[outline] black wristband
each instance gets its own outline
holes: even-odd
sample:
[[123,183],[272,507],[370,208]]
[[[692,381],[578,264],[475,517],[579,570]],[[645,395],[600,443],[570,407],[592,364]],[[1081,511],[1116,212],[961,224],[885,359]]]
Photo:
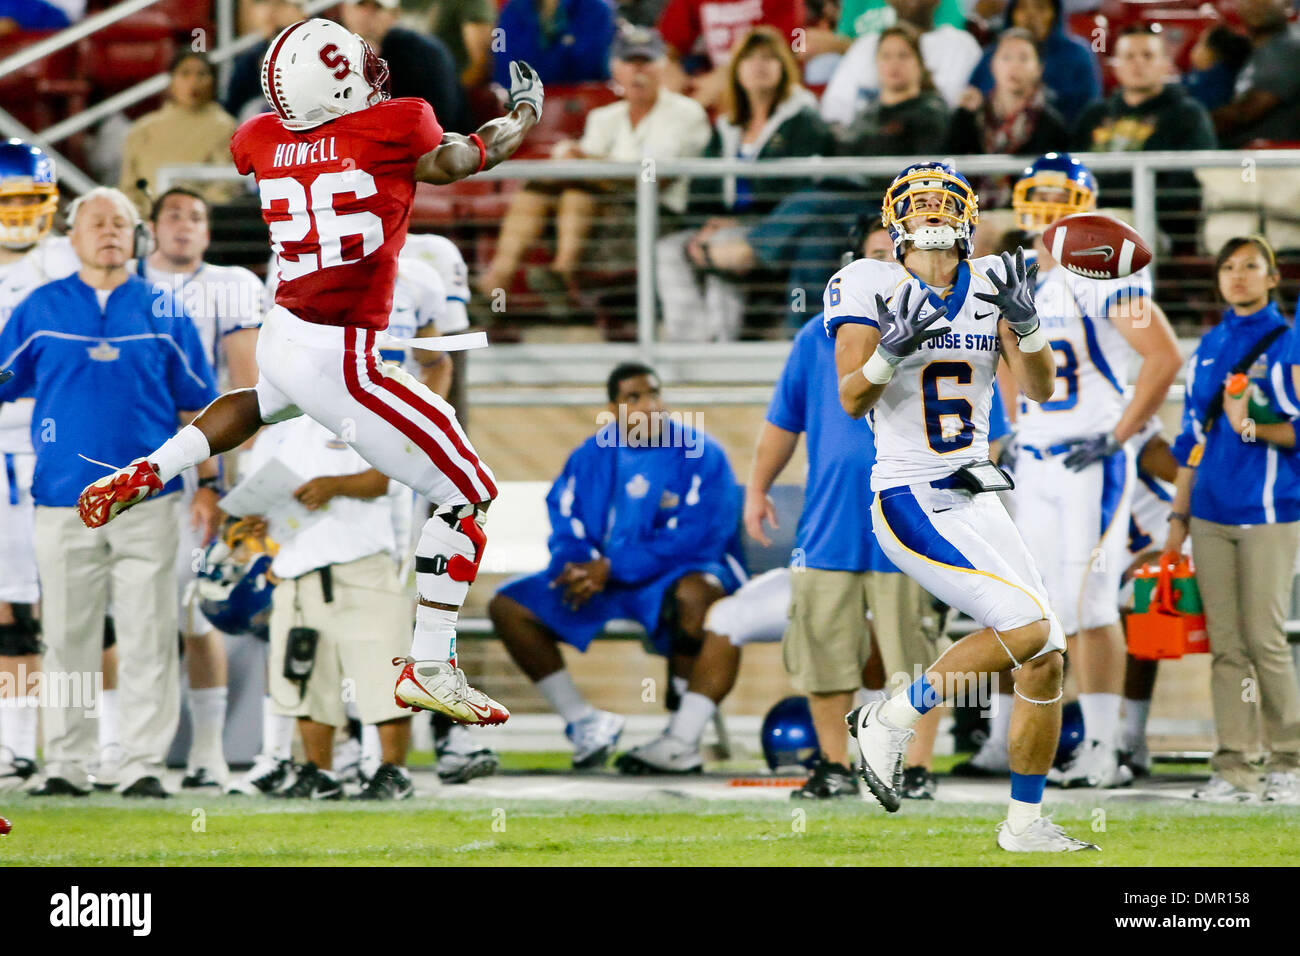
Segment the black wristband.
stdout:
[[200,477],[198,481],[198,489],[209,489],[215,492],[220,492],[220,476],[210,476],[208,477]]
[[1179,520],[1186,525],[1190,525],[1190,513],[1174,512],[1171,511],[1167,519],[1169,521]]

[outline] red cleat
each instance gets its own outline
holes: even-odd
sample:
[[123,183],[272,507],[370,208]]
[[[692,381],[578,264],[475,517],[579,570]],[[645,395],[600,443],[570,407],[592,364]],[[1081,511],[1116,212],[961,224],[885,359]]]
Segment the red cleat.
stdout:
[[129,508],[160,493],[164,485],[153,466],[144,459],[139,458],[110,475],[88,485],[81,493],[78,499],[78,512],[84,524],[89,528],[101,527]]
[[395,689],[395,701],[402,709],[427,710],[442,713],[462,724],[492,725],[504,723],[511,716],[505,707],[476,689],[469,686],[463,672],[452,663],[443,661],[415,661],[409,658],[393,658],[394,665],[403,664]]

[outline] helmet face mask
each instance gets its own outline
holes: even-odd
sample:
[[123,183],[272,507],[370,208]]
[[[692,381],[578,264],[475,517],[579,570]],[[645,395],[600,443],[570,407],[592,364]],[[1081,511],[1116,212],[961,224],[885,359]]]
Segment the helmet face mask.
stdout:
[[957,248],[960,257],[969,257],[974,228],[978,221],[978,198],[965,178],[945,162],[914,164],[901,172],[887,190],[882,206],[882,223],[894,240],[895,256],[901,263],[908,243],[920,250]]
[[299,21],[285,29],[273,40],[262,63],[261,76],[264,95],[287,129],[300,132],[311,129],[344,115],[360,111],[388,99],[389,68],[364,39],[336,23],[320,19]]
[[1024,172],[1013,188],[1012,204],[1019,228],[1036,233],[1041,233],[1058,220],[1066,216],[1094,210],[1097,204],[1097,185],[1092,173],[1081,163],[1066,154],[1048,153],[1034,162]]
[[58,205],[58,192],[53,162],[41,149],[16,139],[0,143],[0,246],[16,251],[31,247],[51,231]]

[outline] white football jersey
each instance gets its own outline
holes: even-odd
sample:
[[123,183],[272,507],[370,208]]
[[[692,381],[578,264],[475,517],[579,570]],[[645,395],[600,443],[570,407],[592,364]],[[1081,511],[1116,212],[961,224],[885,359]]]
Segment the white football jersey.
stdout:
[[460,251],[452,241],[440,235],[409,233],[399,256],[414,258],[434,268],[443,280],[447,305],[439,321],[438,330],[442,335],[460,332],[470,326],[465,307],[470,300],[467,266]]
[[1108,318],[1112,306],[1129,297],[1151,296],[1151,275],[1144,269],[1123,279],[1103,280],[1081,277],[1058,265],[1041,277],[1034,299],[1043,329],[1054,352],[1058,371],[1052,398],[1040,404],[1018,396],[1017,432],[1020,443],[1039,448],[1111,431],[1119,421],[1127,404],[1125,393],[1135,352]]
[[[0,265],[0,330],[4,327],[15,308],[33,290],[49,281],[64,278],[78,271],[81,265],[67,237],[48,236],[36,244],[24,257],[12,263]],[[32,453],[30,427],[33,401],[24,399],[14,402],[7,402],[0,406],[0,453]]]
[[[440,321],[446,310],[445,287],[439,274],[424,262],[399,255],[397,278],[395,282],[393,303],[387,333],[398,338],[414,338],[418,331],[432,325],[441,332]],[[407,350],[382,348],[383,342],[381,338],[381,353],[385,359],[402,363],[408,372],[419,377],[419,366]]]
[[241,329],[261,327],[267,300],[263,284],[250,270],[240,267],[215,265],[204,263],[192,274],[171,273],[156,269],[145,262],[144,277],[156,291],[164,289],[172,293],[172,301],[182,308],[192,320],[199,334],[205,353],[215,372],[220,390],[225,390],[229,385],[226,364],[219,345],[224,336]]
[[[1163,545],[1168,527],[1167,523],[1175,491],[1174,486],[1144,471],[1139,463],[1131,503],[1131,515],[1128,542],[1130,553],[1135,556]],[[1155,417],[1128,444],[1138,454],[1152,437],[1161,433],[1162,429],[1160,421]]]
[[[875,436],[877,456],[870,483],[874,491],[945,477],[965,465],[988,458],[988,427],[995,375],[1000,353],[997,325],[1000,315],[994,306],[974,296],[997,291],[986,275],[992,271],[1002,276],[1003,264],[996,255],[961,261],[952,289],[945,300],[930,292],[926,316],[940,305],[948,305],[949,313],[940,321],[952,330],[929,341],[897,366],[893,378],[867,417]],[[825,319],[866,317],[874,325],[876,294],[883,296],[892,309],[906,285],[911,287],[910,306],[928,289],[899,264],[861,258],[841,269],[829,282],[824,297]]]

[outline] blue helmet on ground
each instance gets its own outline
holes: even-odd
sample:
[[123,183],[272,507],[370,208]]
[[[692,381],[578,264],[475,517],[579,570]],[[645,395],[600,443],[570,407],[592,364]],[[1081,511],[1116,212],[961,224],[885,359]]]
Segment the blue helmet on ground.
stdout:
[[198,608],[213,626],[227,634],[250,633],[263,640],[268,639],[272,597],[275,581],[270,569],[277,547],[266,537],[228,532],[207,547],[195,584]]
[[978,221],[978,197],[965,177],[948,163],[935,161],[911,164],[893,180],[883,198],[881,222],[893,237],[895,257],[902,262],[907,241],[918,249],[947,249],[956,247],[961,258],[969,257],[974,229]]
[[[58,202],[57,180],[53,160],[40,148],[17,139],[0,142],[0,197],[8,200],[0,205],[0,244],[15,248],[23,248],[33,245],[51,230]],[[11,197],[18,197],[20,202],[13,202]]]
[[790,696],[780,701],[769,710],[763,721],[760,734],[762,749],[769,768],[773,770],[801,767],[811,769],[818,760],[820,749],[807,698],[800,696]]
[[1065,216],[1094,210],[1097,204],[1098,186],[1095,177],[1087,167],[1067,153],[1049,152],[1038,158],[1025,169],[1013,187],[1012,203],[1019,227],[1039,233]]
[[1084,725],[1082,709],[1078,701],[1073,701],[1064,705],[1062,709],[1062,720],[1061,731],[1057,750],[1054,761],[1054,766],[1061,767],[1066,763],[1084,740]]

